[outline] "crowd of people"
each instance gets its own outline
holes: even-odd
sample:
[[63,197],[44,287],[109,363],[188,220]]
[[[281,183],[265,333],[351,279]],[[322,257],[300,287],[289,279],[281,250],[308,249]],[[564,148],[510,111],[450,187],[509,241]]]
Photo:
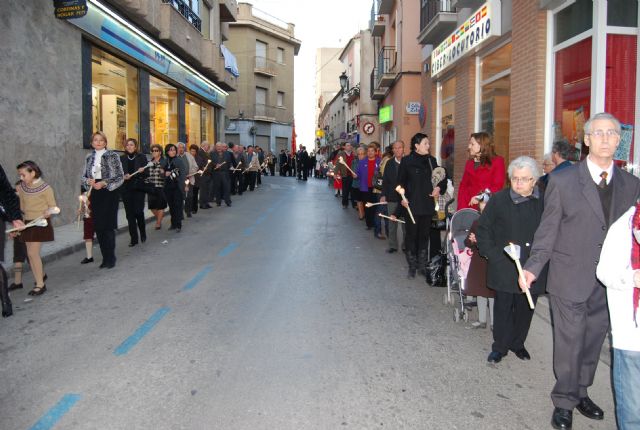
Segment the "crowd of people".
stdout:
[[[468,230],[464,253],[472,254],[466,276],[465,295],[477,299],[478,319],[469,328],[490,328],[494,336],[487,362],[496,365],[512,351],[519,360],[530,361],[531,355],[525,346],[537,299],[544,294],[548,295],[553,323],[553,367],[556,383],[551,394],[554,409],[550,419],[553,429],[572,428],[574,408],[589,419],[602,420],[605,412],[589,397],[605,336],[611,327],[613,347],[613,379],[618,427],[623,430],[640,428],[640,331],[637,324],[637,311],[640,300],[640,180],[614,163],[614,154],[620,142],[621,124],[609,113],[600,113],[586,122],[584,139],[588,152],[581,161],[571,162],[575,157],[574,147],[565,141],[556,141],[540,172],[537,161],[527,156],[517,157],[506,166],[503,158],[495,153],[490,134],[484,132],[472,133],[468,145],[468,157],[458,189],[457,211],[477,210],[480,215]],[[376,142],[354,149],[349,142],[334,149],[327,158],[329,182],[346,210],[351,205],[376,238],[388,241],[388,254],[404,250],[410,280],[420,273],[432,285],[430,261],[441,251],[443,203],[453,199],[453,184],[430,153],[430,141],[427,135],[416,133],[407,147],[403,141],[396,141],[382,153]],[[518,245],[522,274],[509,250]],[[398,224],[402,225],[402,234],[398,234]]]

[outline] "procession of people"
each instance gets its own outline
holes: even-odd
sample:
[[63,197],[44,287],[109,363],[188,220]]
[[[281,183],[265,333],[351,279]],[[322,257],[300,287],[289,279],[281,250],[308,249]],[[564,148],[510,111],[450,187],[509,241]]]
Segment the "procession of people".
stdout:
[[[589,419],[602,420],[605,413],[589,395],[605,338],[611,329],[613,348],[613,383],[619,429],[640,429],[640,330],[637,316],[640,299],[640,180],[617,165],[613,157],[620,142],[621,125],[613,115],[600,112],[585,122],[585,156],[572,163],[569,144],[556,141],[542,171],[533,157],[519,156],[507,163],[494,149],[491,135],[480,131],[469,136],[468,156],[457,192],[452,178],[434,156],[430,137],[417,132],[407,144],[399,139],[383,149],[376,141],[356,148],[350,143],[309,153],[303,145],[293,153],[283,149],[276,155],[257,147],[216,143],[151,145],[151,158],[142,153],[136,139],[128,139],[121,154],[109,149],[106,135],[98,131],[91,136],[91,150],[78,177],[81,187],[77,217],[82,221],[87,254],[80,264],[93,263],[93,238],[99,242],[102,270],[116,267],[116,235],[118,212],[122,200],[127,221],[130,248],[148,240],[144,203],[154,215],[156,231],[164,228],[165,209],[169,208],[169,230],[180,233],[187,218],[216,206],[232,207],[232,199],[260,187],[262,175],[290,176],[306,182],[309,177],[327,178],[344,210],[354,209],[357,217],[377,240],[387,241],[387,254],[404,252],[407,264],[406,277],[437,286],[433,276],[434,256],[441,257],[443,234],[441,212],[456,199],[458,211],[478,211],[476,220],[467,230],[465,253],[471,257],[468,267],[465,295],[475,300],[480,318],[468,328],[489,328],[494,339],[486,362],[497,367],[512,351],[518,360],[529,361],[537,352],[525,347],[537,300],[547,294],[550,305],[554,351],[551,427],[558,429],[572,429],[574,409]],[[28,295],[39,296],[47,292],[47,276],[40,256],[42,244],[55,240],[51,217],[59,213],[53,188],[44,179],[44,173],[37,163],[28,159],[16,166],[14,174],[20,180],[13,186],[0,165],[0,216],[12,226],[7,231],[14,244],[13,283],[0,264],[0,296],[3,318],[13,315],[10,291],[23,289],[23,267],[28,261],[35,283]],[[4,261],[5,233],[0,242],[0,261]]]

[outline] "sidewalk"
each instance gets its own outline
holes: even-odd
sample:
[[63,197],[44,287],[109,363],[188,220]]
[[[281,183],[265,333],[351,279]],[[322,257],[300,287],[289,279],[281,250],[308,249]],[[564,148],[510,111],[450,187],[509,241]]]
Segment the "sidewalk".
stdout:
[[[41,254],[43,263],[47,263],[54,261],[63,257],[85,249],[83,237],[83,225],[81,221],[79,229],[76,222],[73,223],[54,227],[55,240],[52,242],[43,243]],[[13,251],[12,240],[8,239],[5,246],[5,268],[10,275],[13,267]],[[128,227],[124,207],[120,204],[118,215],[118,225],[117,234],[128,232]],[[146,220],[147,224],[155,220],[155,216],[145,209]],[[25,272],[29,271],[28,263],[25,267]],[[94,247],[97,247],[97,240],[94,239]]]

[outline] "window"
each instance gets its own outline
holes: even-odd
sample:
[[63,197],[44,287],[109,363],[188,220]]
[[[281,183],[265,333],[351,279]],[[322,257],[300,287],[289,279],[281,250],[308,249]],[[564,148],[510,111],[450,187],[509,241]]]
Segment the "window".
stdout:
[[580,158],[579,153],[583,149],[584,133],[584,124],[590,116],[591,86],[591,79],[592,39],[588,38],[584,40],[557,52],[555,58],[555,95],[554,118],[554,132],[553,141],[565,139],[577,149],[576,159]]
[[257,40],[256,41],[256,57],[260,57],[265,58],[267,57],[267,44],[261,41]]
[[149,84],[150,90],[150,110],[149,114],[150,128],[150,144],[159,144],[164,147],[166,144],[178,142],[178,108],[177,89],[161,80],[152,76],[151,75]]
[[593,20],[593,0],[576,0],[576,2],[557,13],[555,17],[555,25],[556,31],[555,44],[561,43],[579,34],[592,28]]
[[284,64],[285,52],[286,51],[282,48],[277,48],[277,62],[281,64]]
[[443,165],[450,177],[453,177],[454,171],[454,147],[455,129],[454,124],[455,96],[456,78],[454,77],[442,83],[440,87],[441,105],[441,114],[440,121],[441,131],[440,156]]
[[509,156],[510,102],[510,72],[512,45],[509,43],[481,59],[481,99],[480,114],[481,130],[489,133],[492,137],[496,153],[508,160]]
[[279,91],[277,94],[277,106],[280,107],[284,107],[284,99],[285,93]]
[[206,141],[212,144],[215,140],[215,109],[210,105],[202,101],[201,106],[201,138],[200,142]]
[[255,107],[256,111],[255,116],[266,116],[266,112],[267,110],[266,106],[267,98],[267,89],[259,87],[256,87],[256,105]]
[[202,120],[201,115],[201,109],[200,100],[188,94],[185,96],[185,119],[186,141],[187,147],[192,144],[200,145],[201,141],[201,124]]
[[108,148],[123,151],[126,139],[130,137],[138,139],[139,122],[138,105],[138,69],[93,46],[92,51],[92,131],[102,131],[106,134],[108,142]]
[[638,23],[638,4],[637,0],[608,0],[607,5],[607,23],[609,26],[632,27],[637,27]]

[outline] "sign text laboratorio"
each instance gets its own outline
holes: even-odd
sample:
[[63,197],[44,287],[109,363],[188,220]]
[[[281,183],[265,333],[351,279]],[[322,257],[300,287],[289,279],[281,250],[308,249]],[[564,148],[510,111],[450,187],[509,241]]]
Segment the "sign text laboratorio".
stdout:
[[459,27],[432,51],[431,64],[432,75],[436,75],[452,65],[467,54],[492,37],[500,35],[501,21],[500,1],[489,1],[482,6],[476,11]]

